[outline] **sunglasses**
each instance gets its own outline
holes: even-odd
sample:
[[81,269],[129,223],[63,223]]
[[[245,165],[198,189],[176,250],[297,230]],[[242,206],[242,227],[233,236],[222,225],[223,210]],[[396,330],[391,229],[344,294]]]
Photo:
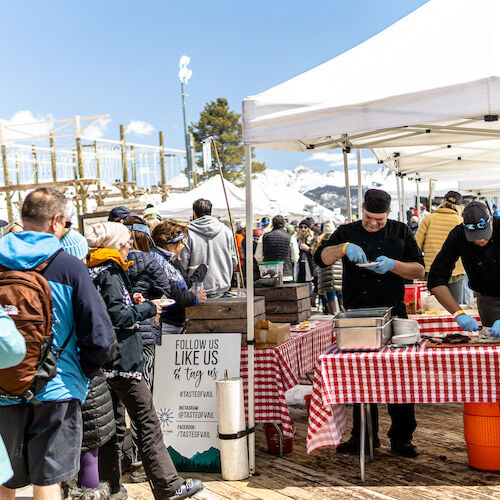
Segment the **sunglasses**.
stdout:
[[464,225],[465,229],[468,231],[483,230],[487,228],[489,224],[489,216],[487,220],[483,218],[481,218],[477,223],[465,224]]
[[308,226],[304,225],[299,226],[299,229],[306,229],[307,228],[308,230]]

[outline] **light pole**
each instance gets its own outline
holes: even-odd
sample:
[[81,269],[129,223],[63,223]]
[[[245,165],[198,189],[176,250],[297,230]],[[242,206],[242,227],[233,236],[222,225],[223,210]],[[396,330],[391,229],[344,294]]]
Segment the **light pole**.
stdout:
[[179,71],[178,75],[181,83],[181,91],[183,115],[186,155],[187,167],[188,186],[191,190],[191,180],[193,169],[193,161],[191,153],[190,142],[187,131],[185,100],[186,95],[184,91],[184,85],[187,84],[192,74],[192,70],[188,68],[190,61],[190,57],[183,55],[179,62]]

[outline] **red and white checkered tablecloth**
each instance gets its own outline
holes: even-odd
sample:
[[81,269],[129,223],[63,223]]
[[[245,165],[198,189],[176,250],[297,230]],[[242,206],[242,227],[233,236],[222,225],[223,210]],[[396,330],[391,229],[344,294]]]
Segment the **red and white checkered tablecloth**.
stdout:
[[[299,379],[306,371],[313,370],[317,359],[324,352],[333,344],[334,338],[332,328],[332,321],[318,321],[308,330],[300,332],[292,332],[290,340],[276,347],[263,349],[254,349],[255,411],[255,421],[261,423],[272,422],[282,424],[283,434],[287,437],[293,437],[293,427],[284,392],[297,384]],[[248,349],[242,347],[240,375],[244,384],[245,398],[247,401],[248,359]]]
[[[415,319],[419,325],[421,335],[425,335],[435,337],[441,337],[451,333],[463,333],[463,331],[458,324],[455,319],[451,314],[446,313],[442,315],[425,315],[421,314],[409,315],[409,319]],[[471,315],[480,323],[480,317],[476,314]]]
[[321,447],[339,445],[347,425],[347,415],[344,403],[374,402],[385,403],[500,402],[500,346],[475,346],[444,348],[411,347],[393,350],[387,347],[375,352],[340,353],[335,343],[327,352],[321,355],[316,366],[309,420],[307,443],[308,454]]

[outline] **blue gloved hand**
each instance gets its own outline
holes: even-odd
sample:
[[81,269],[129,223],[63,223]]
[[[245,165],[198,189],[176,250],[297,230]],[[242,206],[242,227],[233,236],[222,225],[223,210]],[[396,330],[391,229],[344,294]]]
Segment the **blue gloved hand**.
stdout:
[[350,261],[354,263],[367,263],[367,258],[362,248],[357,245],[353,243],[349,243],[345,248],[345,254]]
[[488,331],[489,331],[491,337],[500,337],[500,319],[494,322],[492,326]]
[[385,256],[380,256],[374,261],[378,263],[376,266],[370,267],[368,268],[376,273],[381,274],[385,274],[393,270],[395,265],[395,260],[387,257]]
[[[456,315],[456,320],[462,330],[467,331],[478,331],[478,324],[476,320],[472,317],[466,314],[461,314],[457,316]],[[499,331],[500,329],[500,324],[499,326]]]

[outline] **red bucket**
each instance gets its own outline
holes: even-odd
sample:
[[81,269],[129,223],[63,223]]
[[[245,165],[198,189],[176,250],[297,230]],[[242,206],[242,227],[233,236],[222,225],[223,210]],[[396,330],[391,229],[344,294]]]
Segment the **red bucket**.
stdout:
[[[268,447],[268,452],[273,455],[279,456],[279,436],[277,431],[272,424],[266,423],[264,425]],[[293,451],[293,438],[283,437],[283,454],[290,453]]]

